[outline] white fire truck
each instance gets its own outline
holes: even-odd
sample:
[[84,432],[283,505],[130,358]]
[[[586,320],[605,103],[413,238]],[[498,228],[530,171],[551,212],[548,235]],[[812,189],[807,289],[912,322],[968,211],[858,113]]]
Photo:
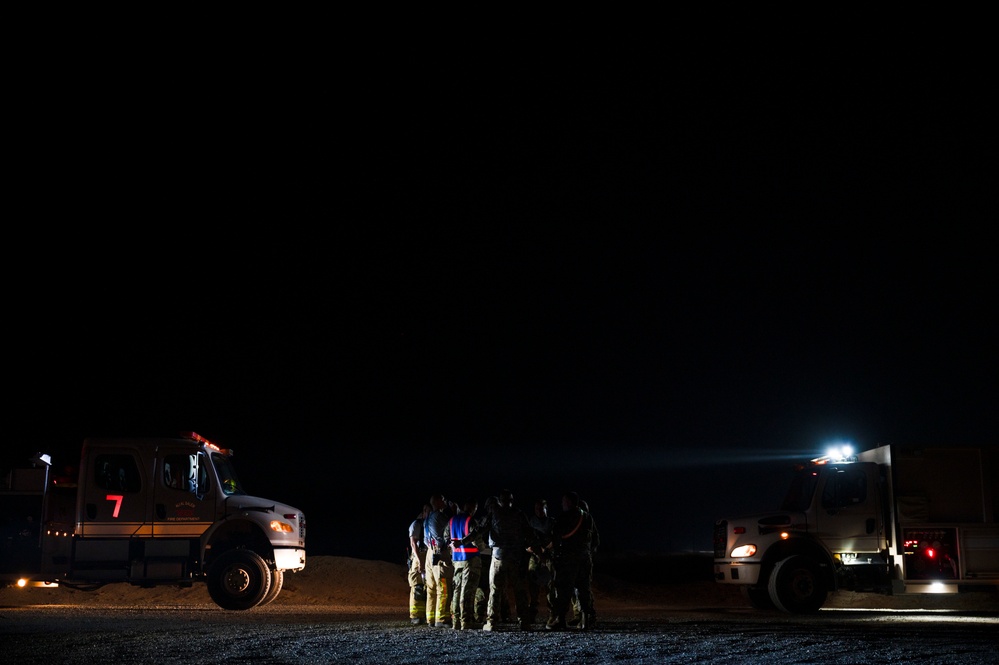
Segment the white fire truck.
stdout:
[[740,585],[754,608],[775,608],[791,613],[817,612],[831,591],[839,589],[890,594],[917,594],[999,590],[999,447],[906,447],[886,445],[854,455],[848,446],[799,467],[779,511],[716,521],[714,528],[714,575],[719,583]]
[[305,516],[299,509],[246,494],[230,461],[233,453],[192,432],[180,438],[114,439],[93,438],[85,439],[77,478],[69,478],[52,471],[50,455],[38,453],[29,465],[12,469],[0,483],[0,581],[19,586],[61,585],[88,591],[116,581],[139,586],[169,585],[187,586],[204,581],[212,598],[222,609],[245,610],[272,602],[282,589],[285,572],[302,570],[305,565]]

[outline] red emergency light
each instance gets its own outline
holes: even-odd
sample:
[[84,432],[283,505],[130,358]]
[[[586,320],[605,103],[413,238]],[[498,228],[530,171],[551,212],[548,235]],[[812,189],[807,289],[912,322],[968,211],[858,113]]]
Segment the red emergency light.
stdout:
[[202,436],[194,432],[186,432],[183,436],[194,441],[201,443],[211,449],[229,456],[233,454],[231,449],[225,449]]

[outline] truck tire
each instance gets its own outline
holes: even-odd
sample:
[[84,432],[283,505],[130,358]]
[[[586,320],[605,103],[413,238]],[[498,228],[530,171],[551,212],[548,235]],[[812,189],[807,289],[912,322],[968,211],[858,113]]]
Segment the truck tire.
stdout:
[[238,549],[224,553],[211,564],[208,572],[207,585],[210,596],[220,607],[230,610],[247,610],[260,604],[270,591],[272,577],[270,570],[262,557],[250,550]]
[[279,594],[283,587],[284,571],[280,570],[271,570],[271,584],[268,592],[258,605],[259,606],[263,606],[268,604],[274,600]]
[[764,610],[772,610],[776,609],[774,604],[770,596],[768,587],[764,586],[757,586],[751,587],[743,585],[742,590],[743,594],[753,608]]
[[794,614],[805,614],[817,612],[824,602],[828,592],[818,564],[807,556],[795,555],[784,559],[775,566],[770,577],[768,587],[770,597],[777,609]]

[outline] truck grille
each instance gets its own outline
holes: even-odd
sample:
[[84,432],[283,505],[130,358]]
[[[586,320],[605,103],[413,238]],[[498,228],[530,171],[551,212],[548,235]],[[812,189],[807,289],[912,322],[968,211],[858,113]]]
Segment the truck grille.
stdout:
[[713,538],[714,558],[723,558],[726,556],[727,542],[727,520],[717,520],[714,526]]

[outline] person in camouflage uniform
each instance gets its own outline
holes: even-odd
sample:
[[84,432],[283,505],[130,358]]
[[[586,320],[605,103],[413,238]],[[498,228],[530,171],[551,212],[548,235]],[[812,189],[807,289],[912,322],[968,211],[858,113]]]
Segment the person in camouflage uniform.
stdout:
[[[527,581],[529,600],[529,619],[533,625],[539,613],[540,598],[544,596],[550,616],[554,603],[554,588],[551,583],[552,575],[552,567],[550,555],[543,548],[538,548],[529,556],[527,575]],[[542,498],[535,501],[533,514],[529,518],[529,522],[539,538],[546,544],[551,541],[551,534],[554,523],[554,519],[548,515],[547,501]]]
[[568,491],[562,498],[562,513],[555,519],[550,546],[553,554],[553,582],[555,589],[555,604],[552,615],[546,624],[547,630],[563,630],[567,628],[566,616],[570,609],[574,595],[578,595],[582,617],[579,628],[586,630],[593,627],[595,617],[591,587],[593,567],[592,556],[596,530],[593,520],[589,513],[581,508],[578,494]]
[[508,490],[502,490],[499,495],[499,503],[492,513],[489,525],[489,541],[492,548],[493,559],[490,574],[490,589],[487,620],[482,630],[494,630],[502,619],[502,598],[512,589],[514,595],[517,614],[521,629],[526,630],[530,628],[529,609],[526,586],[523,579],[524,563],[530,547],[538,545],[538,541],[524,513],[513,505],[513,493]]

